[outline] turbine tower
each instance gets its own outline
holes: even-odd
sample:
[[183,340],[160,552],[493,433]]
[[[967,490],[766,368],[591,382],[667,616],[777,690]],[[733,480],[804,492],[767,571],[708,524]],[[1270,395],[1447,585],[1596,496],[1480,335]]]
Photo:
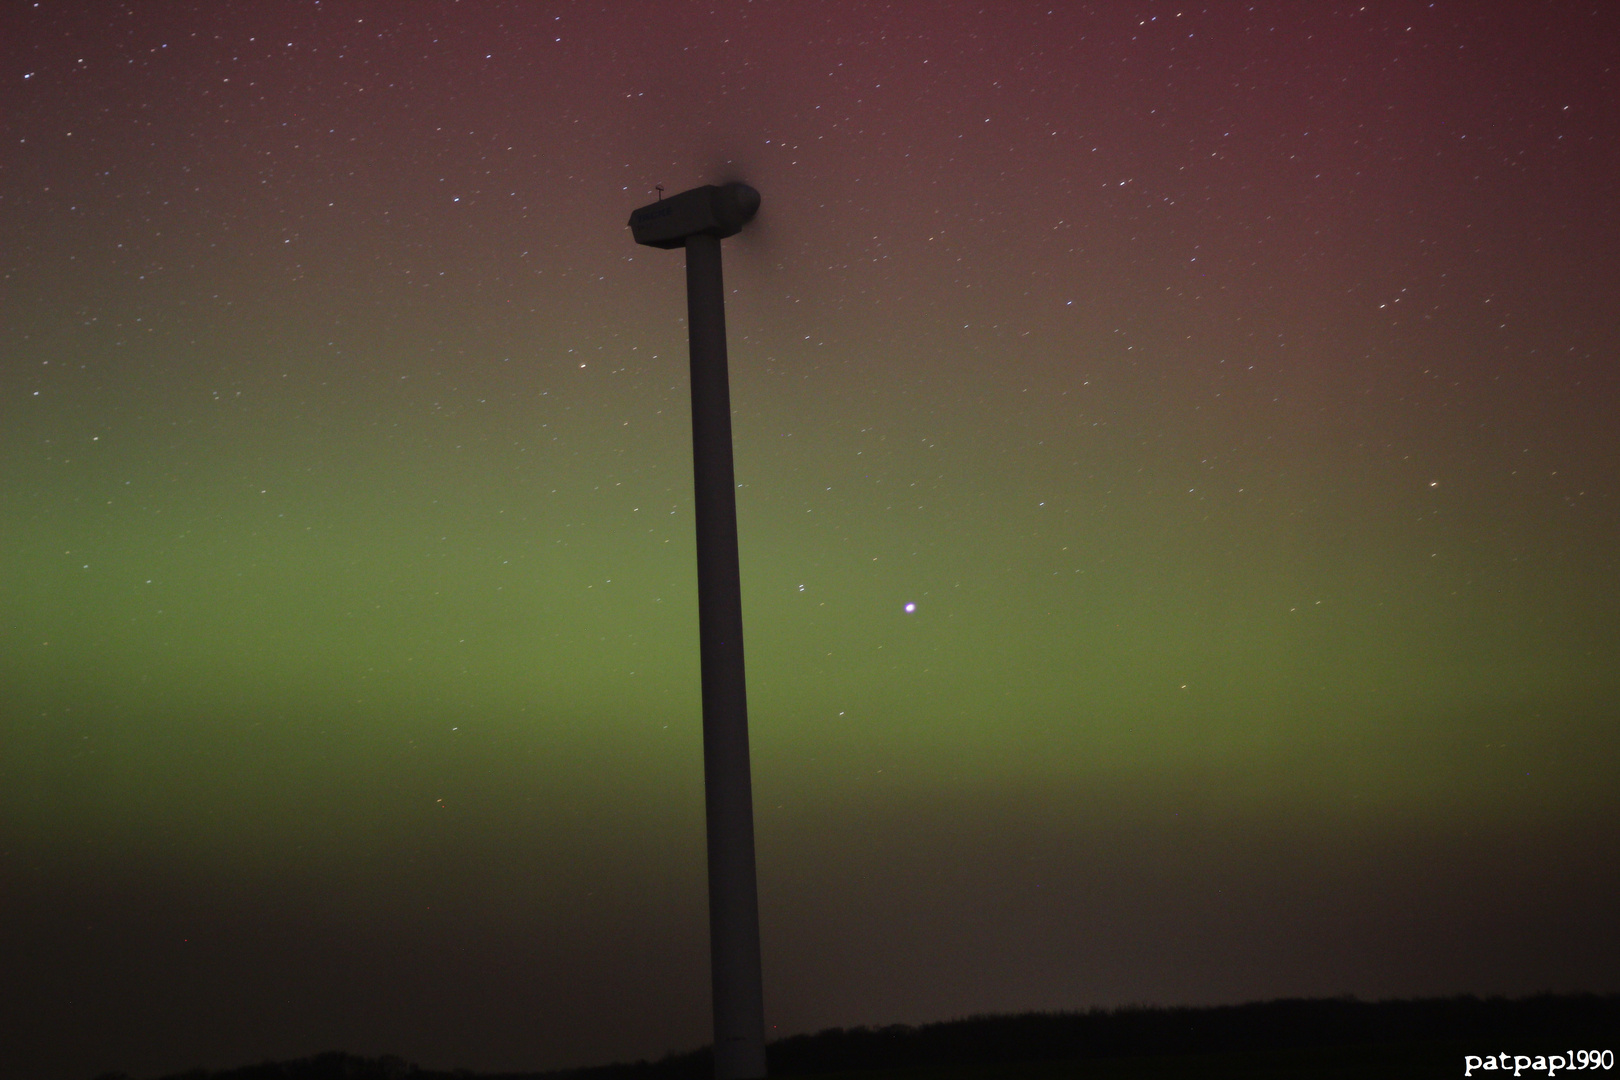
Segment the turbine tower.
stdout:
[[760,194],[745,184],[701,186],[635,210],[628,221],[636,243],[666,249],[685,247],[689,336],[706,811],[715,1078],[719,1080],[750,1080],[766,1076],[761,968],[733,462],[720,240],[737,233],[758,211]]

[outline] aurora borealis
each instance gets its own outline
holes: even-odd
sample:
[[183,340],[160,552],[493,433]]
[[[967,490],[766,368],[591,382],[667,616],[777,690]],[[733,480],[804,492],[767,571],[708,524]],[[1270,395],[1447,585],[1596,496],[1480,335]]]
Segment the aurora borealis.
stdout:
[[656,192],[741,177],[763,193],[758,220],[724,245],[766,994],[770,1034],[1035,1008],[1619,989],[1620,723],[1619,10],[1592,4],[450,3],[40,3],[0,14],[0,746],[0,1076],[51,1080],[241,1064],[338,1048],[446,1067],[533,1069],[658,1055],[708,1040],[708,989],[683,254],[635,247],[624,220]]

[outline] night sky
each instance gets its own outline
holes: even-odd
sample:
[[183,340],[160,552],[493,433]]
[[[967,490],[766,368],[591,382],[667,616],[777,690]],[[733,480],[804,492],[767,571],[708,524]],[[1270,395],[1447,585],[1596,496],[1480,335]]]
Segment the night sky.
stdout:
[[758,219],[724,243],[768,1034],[986,1012],[1347,994],[1364,997],[1620,990],[1620,150],[1620,9],[1609,3],[1010,3],[27,2],[6,0],[0,39],[0,1077],[57,1080],[242,1064],[339,1048],[443,1067],[534,1069],[660,1055],[710,1038],[683,253],[634,246],[627,215],[665,190],[744,178],[764,196]]

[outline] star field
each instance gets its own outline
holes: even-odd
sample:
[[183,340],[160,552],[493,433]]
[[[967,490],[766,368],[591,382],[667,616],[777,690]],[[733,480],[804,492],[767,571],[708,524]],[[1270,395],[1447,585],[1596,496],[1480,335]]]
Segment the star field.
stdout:
[[0,17],[0,927],[12,989],[0,1018],[0,1078],[225,1067],[339,1047],[442,1067],[524,1070],[660,1055],[710,1037],[683,254],[636,247],[623,221],[664,189],[744,178],[763,194],[759,218],[724,248],[769,1034],[1018,1010],[1348,994],[1370,997],[1615,989],[1616,768],[1620,763],[1620,473],[1615,13],[1598,4],[1099,4],[69,3],[40,0]]

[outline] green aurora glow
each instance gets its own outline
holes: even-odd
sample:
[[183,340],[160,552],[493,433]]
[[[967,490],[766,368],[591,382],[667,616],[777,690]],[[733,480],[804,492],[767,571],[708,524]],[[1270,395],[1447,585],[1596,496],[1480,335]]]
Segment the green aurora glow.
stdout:
[[[721,63],[713,27],[661,11],[646,28],[564,5],[557,43],[545,16],[494,3],[407,20],[362,4],[385,34],[292,6],[205,16],[179,7],[80,26],[71,10],[20,15],[6,68],[4,354],[0,827],[8,964],[28,990],[5,1008],[6,1078],[228,1064],[337,1047],[475,1068],[533,1068],[664,1052],[707,1038],[701,771],[681,255],[634,248],[622,220],[651,194],[744,171],[765,197],[758,225],[725,248],[768,1014],[775,1033],[998,1010],[1343,993],[1367,996],[1615,988],[1620,549],[1613,120],[1612,15],[1567,14],[1512,59],[1520,24],[1424,13],[1411,47],[1400,14],[1293,16],[1269,45],[1237,14],[1196,16],[1221,46],[1138,43],[1113,15],[979,17],[956,5],[952,22],[841,4],[838,25],[797,9],[746,18]],[[720,65],[711,80],[655,49],[682,40]],[[712,124],[681,120],[720,86],[736,94]],[[52,1041],[87,1017],[103,1034],[70,1055]]]

